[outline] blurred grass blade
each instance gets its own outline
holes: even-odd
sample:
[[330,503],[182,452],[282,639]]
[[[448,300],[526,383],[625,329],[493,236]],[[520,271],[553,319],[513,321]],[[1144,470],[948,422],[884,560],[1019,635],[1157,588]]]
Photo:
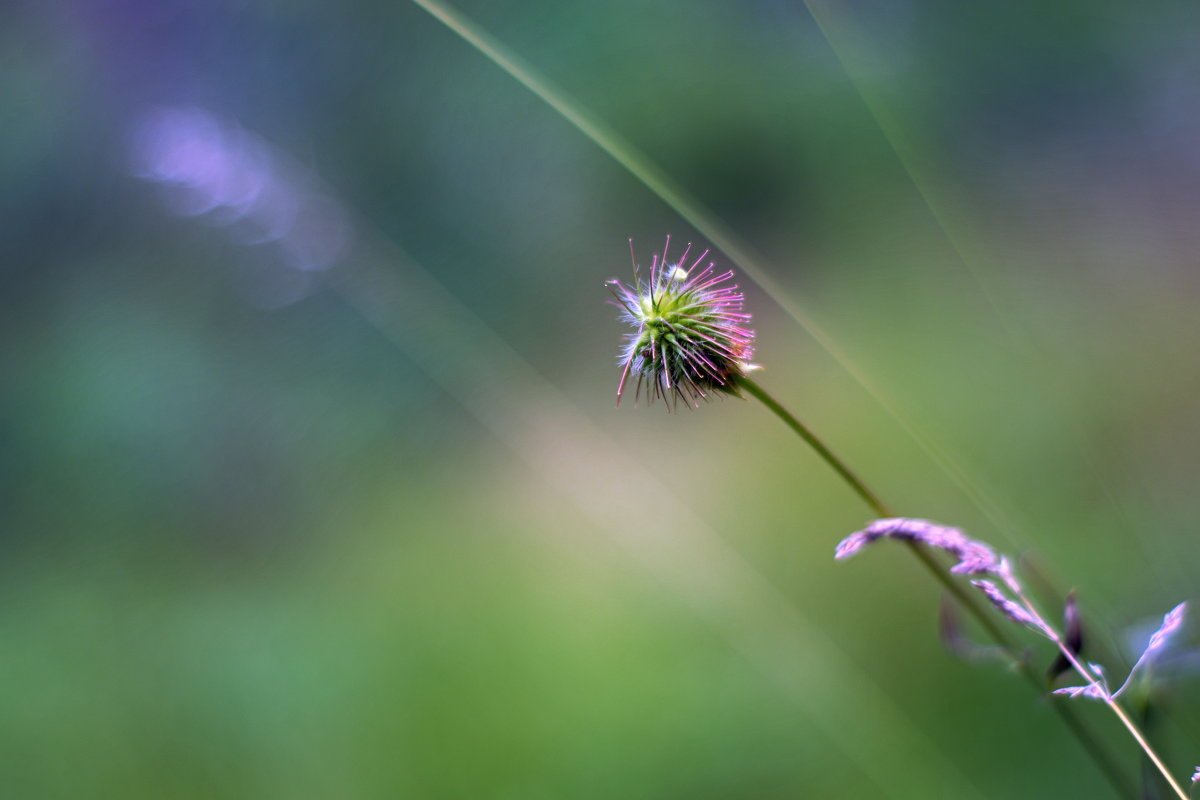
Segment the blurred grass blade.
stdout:
[[[854,24],[851,7],[836,15],[827,0],[805,0],[805,5],[842,69],[918,194],[965,270],[978,287],[1010,345],[1043,361],[1052,375],[1060,374],[1045,347],[1038,347],[1034,332],[1021,322],[1011,304],[1004,303],[987,275],[987,257],[968,209],[971,205],[967,198],[952,190],[950,182],[938,174],[936,151],[913,134],[881,91],[872,88],[872,81],[861,74],[857,65],[869,58],[859,58],[857,53],[865,50],[864,37]],[[1079,424],[1082,414],[1064,415],[1061,430],[1074,440],[1073,444],[1082,454],[1081,458],[1108,505],[1129,534],[1129,539],[1139,544],[1150,561],[1154,556],[1130,523],[1133,516],[1118,500],[1110,479],[1100,465],[1111,460],[1105,449],[1097,446],[1091,433]],[[987,507],[977,504],[1001,532],[1017,529],[1012,512],[1006,513],[985,497],[981,497]],[[1042,381],[1042,389],[1053,391],[1059,388],[1053,381]],[[1176,578],[1175,585],[1182,592],[1188,587]]]
[[832,357],[854,381],[860,385],[933,462],[1012,544],[1019,545],[1013,540],[1012,527],[998,505],[967,473],[960,463],[913,425],[878,385],[836,343],[830,334],[771,277],[762,258],[709,210],[685,191],[634,146],[605,124],[588,113],[562,90],[468,19],[437,0],[412,0],[538,97],[620,164],[715,246],[737,264],[741,271],[756,283]]

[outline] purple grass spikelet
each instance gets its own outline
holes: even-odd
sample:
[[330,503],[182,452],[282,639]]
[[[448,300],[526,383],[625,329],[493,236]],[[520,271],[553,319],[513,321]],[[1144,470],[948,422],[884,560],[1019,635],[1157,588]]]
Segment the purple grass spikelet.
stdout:
[[[1010,561],[982,542],[969,538],[959,529],[920,519],[889,518],[877,520],[842,540],[836,548],[835,559],[848,558],[881,538],[894,538],[945,552],[958,561],[949,571],[960,574],[990,576],[971,581],[1000,613],[1011,621],[1030,628],[1055,644],[1061,656],[1049,670],[1047,677],[1052,683],[1069,666],[1085,680],[1084,684],[1053,689],[1053,695],[1100,700],[1111,708],[1172,788],[1179,800],[1187,800],[1187,796],[1134,723],[1117,703],[1118,698],[1132,684],[1139,670],[1145,671],[1170,648],[1172,640],[1184,625],[1187,604],[1182,602],[1165,615],[1124,682],[1115,692],[1111,691],[1104,669],[1097,663],[1083,664],[1079,659],[1083,644],[1082,626],[1074,592],[1068,596],[1064,610],[1065,634],[1060,634],[1042,615],[1024,591]],[[943,612],[941,628],[944,640],[958,653],[972,652],[958,633],[953,615]],[[996,634],[1003,651],[1015,657],[1015,650]],[[1194,784],[1200,780],[1199,766],[1192,778]],[[975,608],[968,598],[960,596],[966,606]]]
[[991,603],[1006,617],[1017,624],[1026,625],[1041,631],[1041,626],[1033,616],[1016,602],[1006,596],[1000,588],[992,581],[984,579],[982,580],[973,580],[972,584],[981,590]]
[[1187,602],[1179,604],[1164,616],[1162,624],[1152,635],[1144,650],[1131,669],[1124,683],[1112,696],[1120,696],[1127,688],[1133,684],[1133,679],[1139,672],[1143,672],[1163,654],[1171,640],[1184,624],[1187,606]]
[[1153,660],[1164,650],[1171,639],[1183,625],[1187,605],[1185,601],[1179,604],[1164,616],[1162,625],[1153,633],[1145,650],[1139,660],[1141,662],[1149,662]]
[[[1064,606],[1063,615],[1063,641],[1068,651],[1078,657],[1082,653],[1084,642],[1084,632],[1082,618],[1078,605],[1076,592],[1073,590],[1068,593]],[[1065,653],[1060,651],[1046,672],[1048,681],[1052,682],[1062,675],[1071,670],[1073,666]],[[1089,664],[1092,670],[1102,674],[1103,670],[1096,664]]]
[[733,271],[718,272],[706,248],[689,266],[688,261],[692,246],[690,242],[679,259],[669,257],[670,239],[668,235],[663,251],[653,255],[648,278],[641,275],[630,243],[634,274],[632,286],[614,279],[607,282],[614,297],[613,303],[622,309],[621,318],[636,330],[628,335],[618,360],[623,368],[617,391],[618,405],[632,377],[636,378],[635,398],[645,391],[648,402],[660,397],[672,409],[680,399],[691,406],[715,393],[737,393],[737,378],[755,368],[751,361],[755,333],[747,328],[751,316],[743,311],[744,296],[732,283]]
[[1085,685],[1065,687],[1054,690],[1052,694],[1066,696],[1071,698],[1082,697],[1092,699],[1103,700],[1107,697],[1104,688],[1098,683],[1093,683]]
[[835,552],[835,559],[843,559],[853,555],[868,545],[882,538],[892,538],[917,542],[948,553],[959,561],[950,571],[960,574],[977,575],[998,573],[1002,563],[988,545],[968,537],[959,529],[934,523],[927,520],[906,518],[888,518],[874,521],[866,528],[852,534],[839,543]]

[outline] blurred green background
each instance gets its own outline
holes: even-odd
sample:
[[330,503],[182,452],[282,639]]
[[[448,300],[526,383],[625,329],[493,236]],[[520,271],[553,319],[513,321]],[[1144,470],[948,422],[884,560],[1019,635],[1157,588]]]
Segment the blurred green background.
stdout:
[[[733,399],[679,414],[614,402],[620,330],[602,281],[628,275],[627,236],[647,261],[669,231],[677,242],[705,239],[552,110],[414,4],[377,2],[18,0],[0,7],[0,793],[15,798],[999,798],[1112,796],[1041,699],[1001,664],[956,661],[937,639],[938,589],[900,550],[883,546],[843,565],[832,562],[833,545],[868,519],[854,496],[759,406]],[[1077,587],[1097,657],[1119,675],[1132,630],[1196,594],[1200,252],[1200,6],[1190,2],[1128,5],[856,0],[805,5],[781,0],[462,2],[458,7],[636,145],[763,254],[780,292],[773,297],[745,280],[765,386],[810,422],[901,512],[954,524],[1036,564],[1059,590]],[[1184,670],[1161,686],[1151,732],[1180,776],[1200,759],[1200,696]],[[898,421],[783,308],[806,311],[903,419]],[[1134,775],[1137,754],[1102,708],[1078,709]],[[1039,670],[1051,654],[1031,640]]]

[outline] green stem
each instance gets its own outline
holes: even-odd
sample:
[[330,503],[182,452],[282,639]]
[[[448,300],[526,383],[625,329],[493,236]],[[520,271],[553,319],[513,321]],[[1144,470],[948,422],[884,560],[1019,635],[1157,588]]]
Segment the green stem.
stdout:
[[[978,623],[983,629],[1012,660],[1037,693],[1042,694],[1045,688],[1011,638],[996,622],[995,617],[983,607],[977,598],[952,578],[927,547],[917,542],[906,541],[908,548],[942,586]],[[897,516],[826,444],[751,378],[742,375],[737,382],[737,387],[761,402],[803,440],[839,475],[876,515],[884,518]],[[1051,700],[1051,706],[1108,780],[1120,797],[1135,797],[1134,786],[1120,770],[1106,748],[1081,722],[1070,707],[1060,701]]]
[[808,428],[749,377],[743,376],[738,379],[738,386],[761,402],[813,448],[822,459],[842,477],[869,507],[881,518],[897,516],[888,509],[875,493]]

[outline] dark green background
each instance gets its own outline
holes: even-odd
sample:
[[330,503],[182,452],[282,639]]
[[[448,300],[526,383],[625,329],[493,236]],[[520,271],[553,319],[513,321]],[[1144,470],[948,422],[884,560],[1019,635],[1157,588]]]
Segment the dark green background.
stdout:
[[[1002,665],[958,662],[937,641],[937,588],[900,549],[883,546],[842,565],[831,561],[834,544],[869,518],[854,496],[760,407],[733,399],[679,414],[614,403],[620,330],[602,282],[628,273],[627,236],[647,258],[663,237],[704,238],[554,112],[418,7],[403,2],[17,1],[0,10],[0,795],[17,798],[1002,798],[1106,796],[1108,789],[1041,700]],[[961,525],[1010,554],[1027,554],[1059,589],[1075,588],[1112,674],[1122,673],[1128,632],[1196,594],[1200,272],[1200,7],[1188,2],[1136,4],[835,0],[815,6],[825,29],[797,2],[475,2],[458,7],[640,148],[764,255],[780,298],[744,281],[759,337],[760,382],[812,424],[901,512]],[[276,309],[254,301],[246,277],[289,270],[270,247],[238,245],[221,227],[172,215],[159,187],[131,176],[128,137],[146,108],[191,105],[258,135],[320,180],[353,219],[357,246],[335,274],[395,276],[388,288],[336,283]],[[1153,734],[1180,777],[1200,760],[1199,697],[1186,675],[1163,689]],[[959,465],[981,508],[776,301],[803,307],[914,430]],[[1101,707],[1078,708],[1133,769],[1136,751]],[[1051,653],[1030,638],[1039,669]]]

